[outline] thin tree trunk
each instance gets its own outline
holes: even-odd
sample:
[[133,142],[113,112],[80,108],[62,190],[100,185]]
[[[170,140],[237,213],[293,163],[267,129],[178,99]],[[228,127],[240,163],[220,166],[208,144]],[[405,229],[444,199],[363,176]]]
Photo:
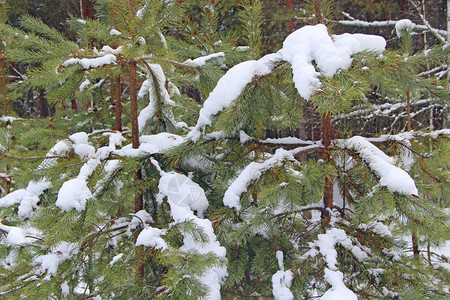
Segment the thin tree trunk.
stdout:
[[6,117],[8,111],[7,110],[7,79],[6,64],[4,59],[1,59],[0,64],[1,86],[2,90],[3,106],[3,113]]
[[410,92],[408,89],[406,93],[407,99],[406,107],[407,115],[407,130],[410,131],[411,131],[411,109],[410,96]]
[[[330,220],[330,212],[333,206],[333,188],[334,180],[330,175],[325,178],[325,185],[323,197],[323,205],[324,205],[321,217],[324,224],[328,224]],[[328,113],[322,116],[322,143],[325,148],[324,153],[324,158],[327,162],[330,158],[327,150],[331,145],[331,141],[333,138],[333,132],[331,122],[331,113]]]
[[[136,69],[137,63],[134,61],[129,62],[129,72],[130,94],[131,121],[132,131],[132,148],[136,149],[139,148],[139,137],[138,118],[137,95]],[[135,200],[135,212],[143,209],[143,199],[141,193],[136,193]],[[135,183],[138,185],[142,178],[141,170],[137,170],[135,174]],[[118,85],[116,81],[116,86]],[[117,89],[116,92],[117,95]]]
[[137,62],[133,61],[128,64],[129,69],[129,73],[130,95],[130,107],[131,111],[130,114],[131,118],[132,140],[132,148],[136,149],[139,148],[139,136],[138,117],[137,94],[136,70]]
[[418,257],[420,253],[418,244],[417,237],[415,233],[412,233],[412,244],[414,257]]
[[118,75],[115,79],[115,85],[114,83],[115,93],[115,110],[116,126],[116,130],[121,132],[122,130],[122,106],[121,93],[122,95],[121,82],[120,75]]
[[[138,117],[137,94],[136,68],[137,64],[136,61],[132,61],[128,63],[129,73],[130,95],[130,109],[132,135],[132,148],[136,149],[139,148],[139,136]],[[136,185],[136,193],[134,199],[134,211],[137,212],[144,209],[143,196],[140,192],[139,186],[142,179],[142,174],[140,169],[135,171],[134,178],[134,182]],[[142,259],[143,255],[139,255],[140,259],[136,266],[136,281],[137,285],[141,285],[144,275],[144,260]],[[116,96],[121,94],[116,91]],[[120,85],[116,83],[116,88]]]
[[[289,33],[292,33],[294,28],[294,19],[291,17],[289,25]],[[287,5],[288,9],[292,10],[292,0],[287,0]]]
[[[447,43],[450,42],[450,0],[447,0]],[[450,58],[447,64],[447,77],[448,81],[447,86],[447,90],[450,91]]]

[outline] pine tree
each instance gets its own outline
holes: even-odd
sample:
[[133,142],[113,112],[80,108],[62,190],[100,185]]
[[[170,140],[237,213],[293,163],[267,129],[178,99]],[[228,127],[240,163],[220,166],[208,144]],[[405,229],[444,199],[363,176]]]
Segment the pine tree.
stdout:
[[[414,131],[405,131],[406,122],[383,135],[365,131],[365,137],[353,134],[361,128],[341,126],[341,120],[371,108],[374,93],[390,107],[405,107],[407,91],[415,99],[432,98],[443,103],[449,99],[443,78],[418,76],[426,64],[431,68],[446,63],[450,50],[444,44],[416,53],[385,50],[386,42],[382,37],[355,34],[329,35],[331,30],[321,23],[327,18],[326,1],[308,1],[314,25],[306,26],[287,36],[280,51],[260,57],[261,2],[245,1],[238,16],[247,34],[239,40],[235,32],[225,33],[215,29],[220,22],[215,1],[203,1],[202,15],[192,19],[183,14],[186,4],[181,2],[124,0],[98,2],[105,18],[72,22],[79,35],[74,43],[32,17],[23,17],[24,31],[5,25],[0,28],[7,36],[15,37],[5,53],[9,59],[40,64],[28,72],[25,88],[44,87],[48,96],[64,103],[71,98],[103,109],[78,113],[62,111],[52,120],[11,120],[0,131],[0,169],[16,190],[2,192],[0,259],[2,295],[10,297],[58,298],[93,297],[126,299],[137,298],[209,299],[263,297],[282,299],[337,299],[337,293],[346,299],[442,299],[448,291],[448,272],[445,268],[445,257],[435,250],[448,239],[448,156],[448,130],[424,131],[428,127],[414,124]],[[322,117],[321,140],[293,138],[266,138],[269,131],[287,134],[294,131],[304,119],[305,102]],[[130,127],[119,131],[119,125],[103,119],[121,115]],[[95,124],[81,124],[92,120],[88,114],[100,115]],[[245,41],[250,48],[236,46],[236,40]],[[124,111],[117,108],[123,99]]]

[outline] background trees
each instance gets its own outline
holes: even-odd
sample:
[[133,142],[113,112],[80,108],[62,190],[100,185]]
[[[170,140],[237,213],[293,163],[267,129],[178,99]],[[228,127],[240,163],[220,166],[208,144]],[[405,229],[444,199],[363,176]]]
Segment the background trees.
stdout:
[[[446,259],[439,249],[448,239],[448,130],[444,129],[448,98],[445,64],[450,50],[438,36],[430,39],[426,50],[416,43],[415,31],[431,29],[407,21],[397,22],[395,34],[387,43],[397,50],[385,50],[385,41],[379,37],[360,35],[330,35],[350,26],[373,29],[380,24],[359,22],[365,16],[350,16],[344,22],[329,1],[307,1],[301,6],[289,1],[272,6],[276,11],[285,5],[280,22],[264,23],[264,1],[223,2],[215,1],[99,1],[93,19],[75,17],[68,23],[76,35],[63,34],[31,16],[20,17],[22,29],[2,24],[6,59],[23,65],[22,81],[10,86],[13,92],[42,90],[56,109],[53,118],[21,119],[3,116],[0,134],[1,230],[0,257],[2,295],[14,297],[64,298],[81,297],[207,299],[259,297],[336,299],[338,293],[348,298],[441,299],[448,292]],[[368,1],[350,3],[375,14],[396,3]],[[286,33],[272,32],[279,25]]]

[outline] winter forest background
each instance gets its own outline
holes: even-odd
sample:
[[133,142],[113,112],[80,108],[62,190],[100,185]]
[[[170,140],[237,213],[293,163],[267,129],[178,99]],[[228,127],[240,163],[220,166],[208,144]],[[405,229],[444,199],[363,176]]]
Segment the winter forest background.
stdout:
[[15,0],[0,0],[0,94],[1,102],[0,135],[0,296],[4,299],[318,299],[329,300],[376,299],[448,299],[450,291],[449,168],[449,2],[442,0],[162,0]]

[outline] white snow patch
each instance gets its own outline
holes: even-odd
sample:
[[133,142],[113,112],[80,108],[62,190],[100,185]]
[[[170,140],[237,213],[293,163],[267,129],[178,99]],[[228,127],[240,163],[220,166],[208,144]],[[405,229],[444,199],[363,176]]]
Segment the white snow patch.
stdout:
[[418,196],[418,191],[414,182],[407,172],[394,165],[394,159],[390,157],[364,138],[359,136],[355,136],[351,138],[340,142],[341,146],[344,148],[354,149],[363,159],[367,163],[369,167],[380,179],[380,185],[385,186],[393,192]]
[[397,21],[395,25],[396,33],[398,37],[401,37],[402,35],[405,31],[410,33],[413,29],[415,26],[415,24],[411,21],[408,19],[404,19]]
[[144,135],[140,137],[140,145],[138,149],[133,149],[130,144],[126,146],[121,149],[114,152],[116,154],[122,156],[128,156],[132,157],[145,155],[159,153],[171,148],[179,145],[184,142],[184,138],[180,136],[166,132],[162,132],[155,135]]
[[79,91],[81,92],[87,89],[90,83],[91,82],[87,79],[85,79],[85,81],[81,83],[79,87]]
[[80,212],[85,209],[86,201],[92,197],[92,195],[89,189],[85,180],[79,178],[75,178],[68,181],[64,182],[58,193],[57,199],[55,205],[65,211],[68,211],[73,208]]
[[18,215],[23,218],[32,218],[34,210],[38,208],[39,197],[43,192],[51,187],[51,183],[44,179],[40,181],[30,181],[26,189],[20,189],[12,192],[4,197],[0,199],[0,207],[8,207],[19,203]]
[[67,282],[66,281],[62,284],[61,285],[61,293],[63,296],[67,296],[69,294],[70,290],[70,289]]
[[283,252],[277,250],[276,255],[280,270],[275,273],[272,277],[272,290],[275,300],[293,300],[294,297],[290,289],[292,282],[293,278],[293,274],[291,270],[284,271],[283,260]]
[[204,66],[207,62],[209,60],[214,58],[223,57],[225,56],[224,52],[218,52],[220,53],[209,54],[211,55],[202,56],[192,60],[193,59],[189,59],[182,63],[185,65],[193,67],[200,67]]
[[[163,71],[161,66],[158,64],[149,64],[151,71],[156,78],[156,87],[152,75],[148,69],[147,78],[143,83],[138,93],[138,98],[144,98],[148,93],[149,101],[148,106],[141,110],[138,119],[139,132],[143,131],[146,125],[149,120],[153,119],[157,109],[160,109],[162,105],[175,105],[174,101],[170,99],[170,95],[165,86],[166,82],[166,77]],[[165,114],[166,118],[174,123],[172,111],[168,110],[163,110],[162,114]],[[158,99],[162,99],[162,103],[158,103]],[[156,93],[160,93],[159,95]]]
[[[71,148],[70,141],[68,140],[61,140],[56,143],[48,152],[45,156],[58,156],[65,155]],[[43,160],[41,164],[37,167],[37,171],[50,168],[56,165],[57,161],[57,158],[48,158]]]
[[74,147],[74,151],[80,158],[93,157],[95,154],[95,148],[88,143],[88,134],[84,132],[79,132],[69,136],[69,138],[74,144],[73,149]]
[[[193,210],[197,211],[200,217],[209,205],[203,189],[189,178],[183,175],[172,172],[168,173],[162,171],[157,162],[152,160],[153,164],[157,167],[161,175],[159,186],[159,193],[156,200],[160,203],[166,196],[170,206],[172,219],[176,222],[191,221],[201,228],[208,238],[208,242],[201,243],[197,243],[193,237],[187,233],[183,233],[184,238],[183,241],[184,245],[179,250],[187,252],[196,251],[203,254],[211,252],[222,259],[226,259],[226,249],[220,245],[215,236],[211,221],[207,219],[202,219],[194,215]],[[219,267],[215,266],[205,271],[202,275],[197,277],[201,283],[207,287],[209,294],[205,299],[216,300],[221,299],[220,291],[220,287],[228,273],[225,267]]]
[[81,58],[83,59],[76,58],[71,58],[63,62],[63,67],[67,67],[74,64],[80,64],[83,68],[84,69],[96,68],[115,63],[117,61],[117,57],[113,54],[106,54],[106,55],[94,58]]
[[122,34],[121,32],[115,29],[111,29],[109,34],[113,36],[118,36]]
[[214,116],[232,103],[242,92],[247,85],[257,76],[262,76],[270,73],[277,62],[281,60],[279,54],[269,54],[256,61],[252,60],[241,63],[231,68],[218,82],[216,86],[205,101],[203,107],[200,111],[198,120],[195,127],[187,136],[188,139],[195,141],[199,139],[201,132],[204,128],[212,123],[213,116]]
[[343,276],[342,272],[338,271],[333,271],[325,267],[325,280],[333,286],[319,299],[322,300],[358,300],[357,296],[349,289],[345,285],[343,281]]
[[239,210],[241,209],[240,200],[241,195],[247,191],[247,187],[252,181],[256,180],[267,170],[276,166],[280,166],[284,160],[295,160],[291,152],[283,149],[277,149],[274,155],[267,160],[263,162],[253,162],[248,165],[231,184],[228,188],[224,195],[223,202],[226,206]]
[[109,264],[111,266],[112,266],[123,257],[123,255],[125,254],[121,253],[117,255],[113,257],[113,258]]
[[[383,37],[359,34],[346,34],[338,36],[334,36],[334,41],[329,35],[325,25],[320,24],[313,26],[305,26],[299,29],[288,36],[283,43],[283,47],[279,52],[284,60],[288,61],[291,65],[293,73],[293,81],[300,95],[304,98],[308,100],[314,92],[320,88],[321,83],[318,77],[321,75],[331,77],[340,69],[347,69],[351,64],[351,55],[352,55],[364,50],[368,50],[383,51],[386,45],[385,41]],[[320,72],[317,72],[313,62],[315,62]]]
[[155,247],[153,248],[164,250],[168,248],[167,244],[161,236],[163,233],[161,229],[149,227],[148,228],[144,228],[140,233],[136,241],[135,247],[136,246],[140,246],[142,245],[148,247]]
[[78,243],[68,243],[63,241],[51,248],[53,252],[46,255],[42,255],[35,258],[34,261],[35,264],[40,264],[40,272],[44,274],[47,270],[47,275],[43,280],[50,280],[50,277],[56,275],[57,269],[60,264],[74,255],[78,252]]

